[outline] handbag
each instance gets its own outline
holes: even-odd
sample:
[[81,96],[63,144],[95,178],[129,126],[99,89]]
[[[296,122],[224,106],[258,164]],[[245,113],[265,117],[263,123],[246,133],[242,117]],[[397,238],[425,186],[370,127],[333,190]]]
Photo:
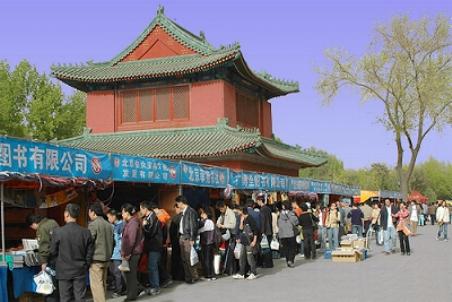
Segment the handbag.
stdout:
[[42,294],[45,295],[49,295],[53,293],[54,289],[54,287],[53,282],[51,277],[47,272],[43,271],[42,271],[33,277],[33,279],[36,285],[36,293]]

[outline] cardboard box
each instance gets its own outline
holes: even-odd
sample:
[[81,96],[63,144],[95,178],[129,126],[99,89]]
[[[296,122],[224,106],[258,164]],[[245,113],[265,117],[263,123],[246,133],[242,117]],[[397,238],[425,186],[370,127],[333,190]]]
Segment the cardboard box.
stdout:
[[333,262],[345,262],[352,263],[357,262],[361,259],[356,251],[347,251],[341,250],[339,251],[333,251],[332,254],[332,258]]
[[353,241],[352,245],[354,249],[360,249],[365,248],[365,239],[362,238],[354,241]]

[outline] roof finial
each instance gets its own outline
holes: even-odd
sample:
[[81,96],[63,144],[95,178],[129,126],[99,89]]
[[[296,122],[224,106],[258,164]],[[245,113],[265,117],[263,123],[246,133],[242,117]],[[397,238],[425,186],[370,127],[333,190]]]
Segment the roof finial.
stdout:
[[164,15],[164,6],[160,4],[159,5],[157,11],[157,15]]
[[204,41],[206,41],[206,37],[204,31],[200,31],[200,35],[199,33],[200,38]]

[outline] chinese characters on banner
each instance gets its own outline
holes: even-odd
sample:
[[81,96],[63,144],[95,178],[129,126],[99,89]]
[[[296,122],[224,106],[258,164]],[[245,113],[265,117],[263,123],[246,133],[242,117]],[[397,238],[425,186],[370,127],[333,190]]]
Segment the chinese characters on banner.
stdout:
[[299,191],[308,192],[310,188],[310,181],[305,179],[292,177],[289,177],[289,191]]
[[58,146],[50,144],[10,138],[0,137],[0,171],[9,171],[23,173],[37,173],[45,175],[65,177],[69,178],[76,177],[92,179],[110,179],[112,171],[110,156],[106,154],[92,152],[88,152],[83,150]]
[[112,155],[113,163],[113,179],[119,181],[130,181],[156,183],[178,184],[180,179],[179,177],[180,171],[179,163],[170,161],[151,158],[133,156],[119,155]]
[[193,185],[198,186],[204,187],[219,188],[226,188],[228,183],[229,169],[220,167],[215,167],[193,163],[185,162],[181,162],[181,184]]

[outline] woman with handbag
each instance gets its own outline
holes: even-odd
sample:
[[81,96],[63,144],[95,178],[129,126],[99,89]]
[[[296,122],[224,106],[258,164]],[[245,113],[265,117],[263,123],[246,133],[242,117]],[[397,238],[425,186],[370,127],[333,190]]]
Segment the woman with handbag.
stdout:
[[400,203],[400,210],[395,214],[392,216],[398,219],[397,228],[397,229],[399,236],[401,250],[401,254],[404,255],[410,255],[410,249],[409,236],[411,233],[408,227],[407,228],[408,221],[407,221],[410,215],[409,211],[405,202]]
[[289,202],[287,201],[282,204],[282,209],[280,213],[278,221],[279,234],[280,242],[281,240],[280,248],[286,259],[287,266],[293,268],[294,264],[297,247],[296,237],[299,232],[297,227],[298,223],[298,218],[292,210]]

